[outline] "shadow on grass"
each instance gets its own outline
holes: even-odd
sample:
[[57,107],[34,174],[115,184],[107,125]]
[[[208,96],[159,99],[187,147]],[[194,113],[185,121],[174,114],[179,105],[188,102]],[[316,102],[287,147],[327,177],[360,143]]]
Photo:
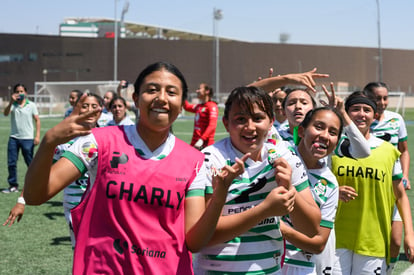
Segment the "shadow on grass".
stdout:
[[71,241],[69,236],[64,236],[66,237],[59,237],[53,238],[51,244],[49,244],[55,246],[60,245],[71,245]]
[[48,201],[44,203],[44,205],[48,204],[52,207],[62,207],[63,205],[62,201]]
[[64,213],[62,212],[50,212],[42,214],[47,217],[50,220],[56,220],[55,216],[56,217],[60,217],[64,216]]

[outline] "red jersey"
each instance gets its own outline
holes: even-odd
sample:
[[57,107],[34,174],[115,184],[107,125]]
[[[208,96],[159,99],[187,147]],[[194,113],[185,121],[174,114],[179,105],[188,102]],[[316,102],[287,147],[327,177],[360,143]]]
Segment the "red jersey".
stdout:
[[203,146],[204,147],[214,144],[214,138],[217,124],[218,114],[218,108],[216,103],[212,101],[200,104],[191,104],[185,101],[184,105],[184,109],[195,114],[193,135],[191,143],[192,147],[200,138],[204,141]]

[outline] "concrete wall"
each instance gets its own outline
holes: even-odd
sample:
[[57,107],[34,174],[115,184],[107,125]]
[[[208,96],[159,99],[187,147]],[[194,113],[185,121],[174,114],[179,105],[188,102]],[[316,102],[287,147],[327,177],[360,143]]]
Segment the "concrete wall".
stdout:
[[[273,67],[276,74],[281,74],[304,71],[317,67],[319,72],[329,73],[331,78],[318,82],[327,84],[331,81],[347,83],[350,90],[361,89],[366,83],[377,79],[377,49],[372,48],[315,46],[284,44],[271,44],[228,41],[220,43],[220,93],[225,94],[231,91],[234,87],[250,83],[260,76],[266,76],[269,67]],[[113,39],[103,38],[81,38],[32,35],[0,34],[0,57],[12,54],[23,54],[23,60],[18,62],[0,62],[0,97],[8,97],[8,88],[18,82],[25,83],[31,91],[35,81],[97,81],[113,79]],[[212,41],[174,41],[143,39],[119,39],[118,48],[118,79],[126,79],[133,83],[141,70],[150,63],[162,60],[174,63],[185,75],[191,92],[195,90],[200,82],[209,82],[214,87],[214,50]],[[383,79],[394,91],[399,90],[410,93],[414,84],[414,51],[404,50],[383,49]],[[45,68],[48,72],[45,76],[42,72]]]

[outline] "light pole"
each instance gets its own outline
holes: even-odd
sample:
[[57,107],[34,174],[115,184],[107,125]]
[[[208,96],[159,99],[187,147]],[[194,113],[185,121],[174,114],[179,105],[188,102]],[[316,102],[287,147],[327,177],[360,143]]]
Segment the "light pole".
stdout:
[[[114,0],[114,73],[113,80],[116,81],[117,81],[118,58],[118,39],[119,33],[118,29],[117,12],[117,1],[120,1],[118,0]],[[121,19],[122,25],[123,27],[123,22],[125,13],[128,11],[129,5],[129,1],[127,0],[124,5],[122,12]]]
[[117,62],[118,56],[118,33],[117,14],[117,1],[119,0],[114,0],[114,61],[113,68],[114,66],[113,79],[115,81],[117,81],[117,66],[118,60]]
[[383,76],[382,78],[383,73],[382,62],[382,57],[381,38],[380,19],[380,1],[378,0],[376,0],[377,8],[377,22],[378,40],[378,81],[382,82]]
[[[124,28],[125,26],[124,21],[124,17],[127,12],[129,8],[129,1],[127,0],[124,4],[123,9],[121,15],[121,29],[125,31]],[[121,32],[121,38],[123,37]]]
[[43,69],[42,71],[44,84],[46,85],[47,79],[48,70],[47,69]]
[[216,97],[219,104],[220,102],[220,86],[219,61],[219,47],[218,26],[218,21],[222,19],[223,15],[222,16],[222,11],[219,9],[214,8],[213,13],[213,32],[215,39],[215,48],[214,46],[215,52],[215,83]]

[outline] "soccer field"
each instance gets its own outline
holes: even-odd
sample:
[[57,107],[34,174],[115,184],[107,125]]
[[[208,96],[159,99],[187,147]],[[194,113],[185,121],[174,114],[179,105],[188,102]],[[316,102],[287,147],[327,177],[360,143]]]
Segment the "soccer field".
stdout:
[[[26,206],[26,210],[21,222],[10,227],[0,226],[0,274],[71,274],[72,252],[67,225],[63,214],[62,199],[61,193],[48,202],[40,206]],[[9,118],[1,116],[0,121],[0,189],[8,187],[7,180],[7,144],[10,128]],[[188,143],[192,139],[193,121],[192,117],[176,120],[173,128],[174,134]],[[0,218],[1,224],[5,221],[10,210],[16,202],[19,193],[5,194],[0,193]],[[59,122],[62,118],[41,118],[42,125],[41,136],[43,137],[45,131]],[[20,188],[22,187],[26,167],[20,154],[18,166],[18,173]],[[395,274],[401,274],[410,264],[401,259],[396,265]],[[220,120],[219,120],[216,135],[216,140],[223,139],[227,134]],[[409,137],[414,137],[414,123],[407,123]],[[410,179],[414,186],[414,159],[410,167]],[[414,191],[407,192],[410,199],[413,213],[414,197]],[[409,143],[409,151],[414,153],[414,142]]]

